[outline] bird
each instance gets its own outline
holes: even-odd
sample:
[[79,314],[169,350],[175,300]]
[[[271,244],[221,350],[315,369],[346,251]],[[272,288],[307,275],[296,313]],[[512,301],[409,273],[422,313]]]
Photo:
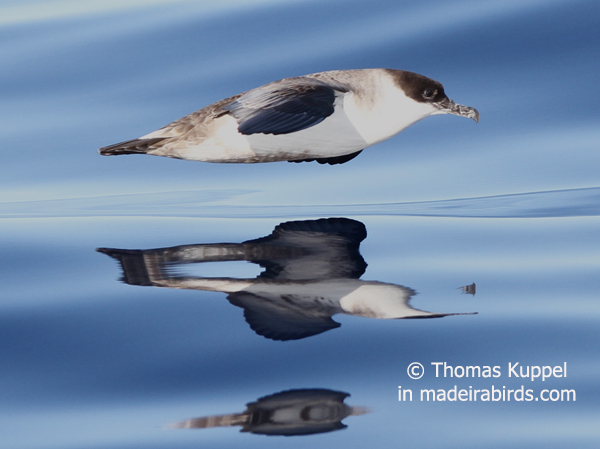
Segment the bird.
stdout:
[[216,102],[139,138],[125,141],[98,149],[101,155],[146,154],[187,160],[217,163],[255,163],[285,161],[294,162],[312,162],[334,165],[344,163],[356,157],[363,149],[388,139],[420,120],[432,115],[451,114],[479,121],[479,112],[474,108],[457,104],[448,98],[441,83],[419,74],[402,70],[377,68],[372,69],[335,70],[282,79]]

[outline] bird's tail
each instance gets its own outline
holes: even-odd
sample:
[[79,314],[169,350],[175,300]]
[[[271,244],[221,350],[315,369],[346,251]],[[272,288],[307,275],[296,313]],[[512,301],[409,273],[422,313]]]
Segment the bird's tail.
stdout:
[[180,422],[167,425],[166,428],[179,429],[225,427],[243,425],[247,423],[249,419],[249,415],[245,413],[241,413],[237,414],[232,414],[211,416],[196,418]]
[[163,142],[166,138],[152,138],[148,139],[135,139],[122,142],[101,148],[98,150],[100,154],[106,156],[128,154],[146,154],[151,150],[157,148],[159,142]]
[[152,286],[153,283],[145,261],[143,251],[139,250],[133,250],[106,248],[96,248],[98,252],[103,253],[119,261],[123,272],[123,276],[121,280],[126,283],[131,285],[148,286]]

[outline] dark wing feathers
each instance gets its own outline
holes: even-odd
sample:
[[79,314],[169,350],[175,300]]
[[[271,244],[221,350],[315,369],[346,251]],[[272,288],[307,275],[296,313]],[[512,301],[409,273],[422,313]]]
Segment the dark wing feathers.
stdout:
[[363,150],[356,151],[357,152],[339,156],[323,158],[313,158],[294,160],[289,160],[288,162],[298,163],[303,162],[311,162],[316,161],[320,164],[327,164],[331,165],[342,164],[351,160],[358,156]]
[[231,304],[243,308],[246,321],[255,333],[271,340],[281,341],[298,340],[319,334],[335,328],[340,327],[340,323],[333,320],[327,311],[316,312],[303,310],[292,306],[286,307],[264,298],[248,292],[241,291],[230,294],[227,298]]
[[244,119],[236,118],[239,124],[238,131],[243,134],[248,135],[257,133],[272,134],[284,134],[302,130],[315,125],[324,120],[325,116],[321,117],[305,115],[293,115],[270,109],[255,111],[250,114]]
[[342,86],[332,86],[324,82],[310,78],[295,78],[281,81],[257,88],[247,92],[223,108],[237,120],[239,132],[246,135],[258,133],[269,134],[286,134],[302,130],[318,124],[334,112],[334,104],[337,92],[344,92],[348,91]]

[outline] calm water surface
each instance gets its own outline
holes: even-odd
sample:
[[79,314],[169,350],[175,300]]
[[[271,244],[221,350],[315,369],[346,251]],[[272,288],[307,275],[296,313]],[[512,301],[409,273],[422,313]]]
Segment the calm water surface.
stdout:
[[[593,1],[387,1],[244,1],[0,2],[0,107],[3,160],[0,170],[0,433],[3,447],[17,448],[378,447],[599,447],[599,379],[600,159],[598,148],[599,5]],[[211,102],[279,78],[325,70],[384,66],[415,71],[442,81],[450,98],[480,110],[480,124],[450,116],[431,117],[341,166],[301,164],[214,165],[148,157],[102,158],[96,148],[142,135]],[[424,376],[413,381],[406,370],[413,361],[423,365]],[[531,377],[539,368],[554,369],[551,378]],[[436,400],[421,398],[421,390],[435,390]]]

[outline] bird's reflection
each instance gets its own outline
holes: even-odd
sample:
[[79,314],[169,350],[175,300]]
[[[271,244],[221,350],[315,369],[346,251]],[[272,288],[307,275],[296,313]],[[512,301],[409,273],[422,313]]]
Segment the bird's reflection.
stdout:
[[[366,238],[366,228],[361,222],[344,218],[329,218],[316,220],[286,222],[277,226],[269,236],[236,244],[230,243],[185,245],[167,248],[135,250],[101,248],[97,250],[119,260],[123,271],[123,282],[136,285],[225,292],[230,303],[244,309],[245,320],[256,333],[270,339],[283,341],[306,338],[341,326],[330,317],[339,313],[381,319],[420,318],[435,318],[458,314],[428,312],[410,307],[409,301],[416,291],[400,285],[359,279],[367,265],[359,252],[360,242]],[[245,260],[258,264],[266,270],[253,279],[195,277],[177,274],[175,266],[187,263]]]
[[181,429],[241,426],[241,432],[248,432],[256,434],[289,436],[306,435],[328,432],[343,429],[348,427],[340,421],[349,416],[361,415],[368,412],[367,408],[350,406],[344,403],[345,398],[349,396],[348,393],[324,389],[298,389],[280,392],[260,398],[254,402],[248,403],[245,412],[223,415],[217,415],[195,418],[167,426]]

